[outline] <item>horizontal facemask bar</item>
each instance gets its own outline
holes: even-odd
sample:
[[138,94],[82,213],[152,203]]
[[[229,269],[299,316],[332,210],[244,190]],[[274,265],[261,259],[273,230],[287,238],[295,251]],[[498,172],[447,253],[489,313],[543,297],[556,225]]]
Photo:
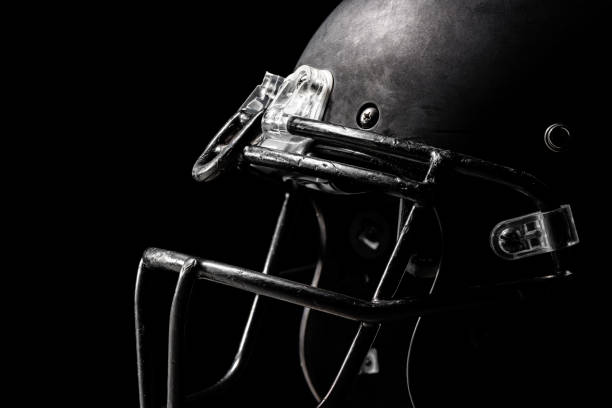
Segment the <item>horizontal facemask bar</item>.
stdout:
[[484,304],[508,301],[517,301],[523,299],[519,292],[528,287],[546,285],[570,277],[570,272],[558,273],[490,286],[477,286],[469,288],[459,294],[434,294],[425,296],[399,299],[368,301],[275,276],[268,275],[236,266],[210,261],[171,251],[152,248],[145,251],[142,260],[143,266],[150,269],[161,269],[178,273],[186,262],[192,259],[196,261],[197,279],[212,281],[243,290],[356,321],[376,323],[474,307],[479,307]]
[[[150,328],[151,320],[145,316],[145,288],[150,284],[149,277],[164,272],[178,272],[179,276],[173,299],[169,323],[168,356],[168,407],[177,406],[185,399],[195,402],[219,392],[235,380],[244,361],[241,357],[244,350],[242,344],[228,373],[213,385],[187,396],[182,387],[181,368],[185,361],[184,336],[191,289],[197,280],[207,280],[352,320],[361,322],[344,362],[326,396],[319,404],[320,408],[334,406],[334,401],[345,395],[351,380],[358,369],[376,336],[381,322],[436,313],[469,309],[522,300],[526,289],[549,285],[566,279],[570,274],[563,269],[556,268],[553,274],[488,286],[475,286],[459,292],[431,293],[427,296],[393,299],[398,286],[402,280],[409,251],[419,237],[412,229],[413,221],[424,211],[425,207],[413,205],[398,236],[394,250],[388,261],[371,301],[365,300],[331,291],[274,276],[274,262],[281,237],[286,231],[288,207],[292,194],[287,193],[282,207],[264,268],[261,273],[239,267],[197,258],[175,252],[152,248],[144,252],[138,271],[135,301],[140,398],[142,408],[160,406],[156,402],[159,396],[155,388],[156,375],[153,369],[151,358]],[[252,332],[251,317],[243,333],[243,342],[248,342]],[[435,180],[437,168],[434,163],[424,181]],[[256,298],[250,316],[255,312]],[[320,225],[322,235],[326,227]]]
[[244,147],[243,158],[248,162],[255,165],[263,165],[290,172],[298,171],[306,176],[319,177],[331,181],[353,183],[383,191],[391,195],[407,198],[417,202],[424,203],[431,201],[431,187],[425,183],[406,179],[401,177],[377,171],[370,170],[333,161],[320,159],[314,157],[284,152],[252,146]]
[[[367,154],[370,150],[410,159],[419,170],[430,165],[432,155],[437,154],[446,170],[504,185],[533,199],[540,210],[549,210],[558,207],[549,189],[539,180],[528,173],[462,154],[406,140],[389,137],[370,132],[319,121],[291,116],[288,120],[288,130],[296,135],[307,136],[317,141],[352,149],[356,152]],[[402,176],[382,172],[377,169],[367,169],[349,164],[330,160],[318,159],[312,156],[253,146],[247,146],[244,139],[247,129],[241,129],[230,144],[209,146],[206,157],[216,154],[225,159],[224,152],[235,152],[234,160],[220,160],[208,162],[198,161],[194,167],[194,176],[197,180],[206,181],[206,177],[200,177],[211,168],[220,173],[243,158],[254,165],[267,166],[284,170],[288,172],[301,173],[311,176],[325,178],[332,176],[350,182],[380,188],[392,194],[424,203],[430,198],[431,188],[422,186],[422,182],[408,179]],[[258,124],[259,115],[245,121],[249,127]],[[236,150],[240,142],[245,144],[240,152]]]
[[[502,184],[526,195],[535,201],[539,210],[548,211],[560,206],[545,185],[528,173],[462,154],[401,138],[389,137],[372,132],[320,121],[328,94],[324,92],[326,85],[330,93],[331,73],[304,66],[286,79],[267,73],[262,84],[257,86],[238,111],[215,136],[194,166],[193,176],[199,181],[211,180],[237,164],[244,153],[248,161],[255,166],[272,167],[297,176],[303,173],[310,177],[329,178],[334,168],[341,168],[336,174],[342,181],[360,184],[423,203],[429,200],[430,192],[424,192],[419,180],[408,180],[405,175],[409,170],[396,174],[376,168],[367,168],[362,160],[352,164],[348,153],[342,162],[313,158],[313,146],[341,147],[366,157],[375,155],[391,157],[402,160],[402,167],[421,171],[431,165],[432,155],[436,154],[446,170]],[[309,161],[304,165],[306,156]],[[369,161],[375,164],[375,158]]]
[[403,139],[385,136],[372,132],[309,119],[292,116],[287,119],[288,123],[287,127],[290,133],[309,137],[319,141],[359,150],[379,152],[402,157],[426,165],[431,163],[432,154],[438,154],[446,170],[461,174],[486,180],[504,185],[522,193],[537,201],[543,207],[550,205],[555,207],[552,199],[550,190],[540,181],[531,174],[470,156]]
[[[547,187],[531,174],[474,157],[402,138],[390,137],[368,131],[320,121],[334,80],[328,71],[302,66],[286,79],[267,73],[262,84],[257,86],[238,111],[217,134],[194,165],[193,176],[197,181],[208,181],[246,161],[254,170],[294,180],[323,191],[342,192],[377,191],[409,200],[422,205],[435,206],[436,195],[445,187],[433,178],[423,179],[435,167],[437,173],[450,172],[499,184],[529,197],[541,213],[559,210],[561,204]],[[553,234],[566,225],[574,226],[570,211],[564,211],[565,219],[554,218],[561,223],[546,230],[548,224],[543,224],[539,234],[549,237],[559,245],[549,247],[554,251],[573,245],[578,242],[575,230],[571,240],[561,241]],[[517,259],[548,252],[535,248],[515,253],[505,259]]]

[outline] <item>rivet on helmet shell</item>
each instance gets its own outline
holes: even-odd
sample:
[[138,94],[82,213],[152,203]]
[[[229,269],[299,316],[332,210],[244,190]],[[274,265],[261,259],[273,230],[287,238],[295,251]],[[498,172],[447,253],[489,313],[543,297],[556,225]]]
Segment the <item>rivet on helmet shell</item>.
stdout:
[[571,135],[567,127],[560,123],[556,123],[549,126],[546,130],[544,136],[544,140],[546,145],[551,151],[555,152],[559,152],[563,151],[567,149],[571,141]]

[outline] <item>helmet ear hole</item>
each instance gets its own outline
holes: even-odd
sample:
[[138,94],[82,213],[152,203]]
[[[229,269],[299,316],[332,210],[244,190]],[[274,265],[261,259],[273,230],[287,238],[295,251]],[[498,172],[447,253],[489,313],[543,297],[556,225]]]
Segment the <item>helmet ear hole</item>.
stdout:
[[364,259],[376,259],[386,254],[390,243],[389,237],[391,233],[391,229],[387,221],[382,215],[375,211],[359,212],[352,221],[349,230],[349,234],[350,244],[354,252]]
[[376,104],[371,102],[367,102],[361,106],[357,113],[356,122],[359,127],[363,129],[370,129],[374,127],[378,123],[380,116],[380,111]]

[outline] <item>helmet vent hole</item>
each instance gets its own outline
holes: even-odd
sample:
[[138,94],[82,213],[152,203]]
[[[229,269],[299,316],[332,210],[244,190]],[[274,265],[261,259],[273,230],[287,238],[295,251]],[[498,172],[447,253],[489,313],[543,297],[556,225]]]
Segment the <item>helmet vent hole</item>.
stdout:
[[356,117],[356,121],[358,126],[363,129],[370,129],[374,127],[379,120],[380,114],[378,107],[373,103],[365,103],[359,110]]

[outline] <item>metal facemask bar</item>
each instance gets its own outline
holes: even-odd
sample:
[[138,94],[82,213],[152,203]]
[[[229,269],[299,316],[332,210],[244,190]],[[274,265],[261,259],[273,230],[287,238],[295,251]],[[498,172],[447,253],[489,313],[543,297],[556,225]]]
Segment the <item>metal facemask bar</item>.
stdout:
[[[294,181],[312,188],[333,193],[364,191],[379,191],[413,203],[401,229],[394,249],[372,299],[364,300],[297,282],[273,275],[279,244],[285,231],[294,193],[286,193],[263,272],[259,272],[155,248],[146,250],[139,265],[135,301],[139,387],[141,408],[160,407],[158,387],[159,376],[155,371],[148,329],[156,317],[147,316],[147,285],[154,275],[162,271],[178,273],[179,277],[172,302],[168,346],[167,407],[189,406],[225,389],[239,376],[249,349],[260,295],[361,322],[348,352],[331,387],[317,407],[335,406],[344,397],[375,339],[382,322],[521,299],[519,291],[529,286],[547,285],[570,275],[556,251],[576,244],[578,240],[570,208],[560,204],[544,184],[530,174],[472,157],[418,143],[320,121],[333,83],[331,72],[302,66],[286,79],[267,73],[262,84],[257,86],[238,111],[214,137],[194,166],[193,175],[198,182],[211,180],[236,167],[244,168]],[[512,260],[549,252],[553,261],[553,272],[547,275],[489,286],[476,286],[456,294],[431,294],[423,297],[395,298],[395,293],[402,279],[412,246],[417,238],[411,228],[424,209],[436,206],[436,192],[445,187],[436,180],[447,171],[500,184],[525,195],[533,202],[537,212],[498,223],[491,233],[491,247],[503,259]],[[198,279],[220,283],[256,294],[238,351],[229,370],[216,384],[187,396],[182,388],[181,376],[185,362],[184,349],[185,318],[192,287]],[[412,176],[419,172],[426,175],[420,180]]]

